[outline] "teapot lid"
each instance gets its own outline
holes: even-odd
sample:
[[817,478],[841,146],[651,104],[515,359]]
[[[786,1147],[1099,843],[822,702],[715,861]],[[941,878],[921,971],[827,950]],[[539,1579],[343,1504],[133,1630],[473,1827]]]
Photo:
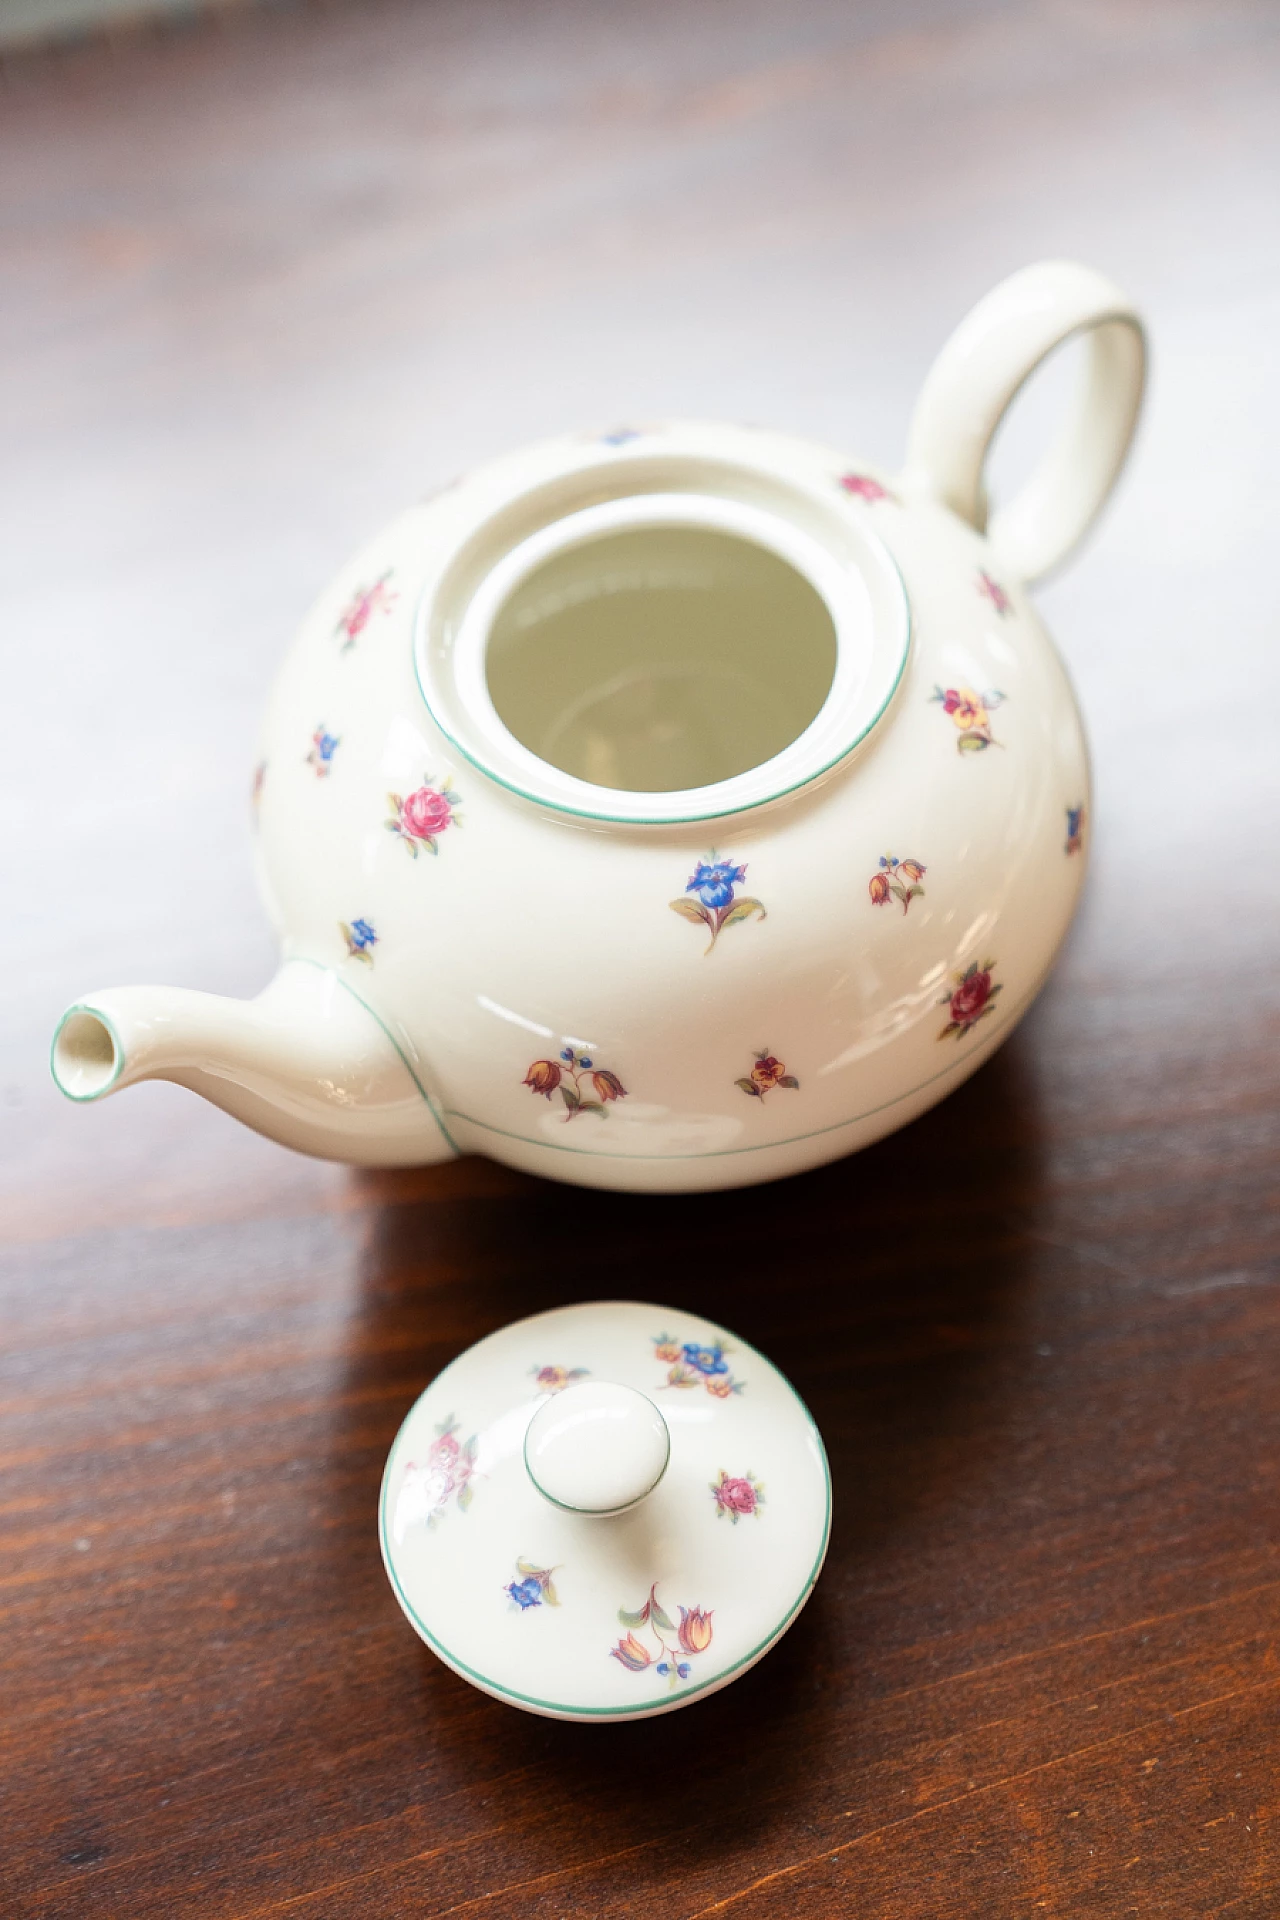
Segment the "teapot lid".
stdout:
[[831,1508],[827,1455],[812,1417],[784,1376],[762,1354],[708,1321],[639,1302],[594,1302],[547,1311],[507,1326],[468,1349],[433,1381],[409,1412],[390,1451],[381,1491],[380,1528],[384,1564],[399,1602],[418,1633],[452,1669],[491,1695],[550,1718],[618,1720],[671,1711],[723,1686],[752,1666],[781,1636],[809,1595],[826,1554]]

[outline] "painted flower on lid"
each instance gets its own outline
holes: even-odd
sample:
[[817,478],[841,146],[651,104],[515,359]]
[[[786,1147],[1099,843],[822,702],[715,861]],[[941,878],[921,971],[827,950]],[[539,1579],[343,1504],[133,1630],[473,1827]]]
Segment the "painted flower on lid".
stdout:
[[559,1604],[552,1577],[558,1568],[541,1568],[523,1558],[518,1558],[516,1563],[518,1578],[502,1588],[518,1611],[524,1612],[545,1604],[553,1607]]
[[950,717],[958,732],[957,747],[961,753],[982,751],[992,746],[1001,745],[993,737],[990,716],[991,711],[1002,703],[1004,695],[995,689],[980,695],[970,687],[948,688],[936,686],[930,700],[940,703],[944,712]]
[[629,1631],[624,1637],[620,1638],[614,1647],[610,1649],[610,1654],[630,1671],[639,1671],[651,1664],[654,1657],[646,1646]]
[[953,989],[940,1003],[948,1008],[948,1022],[936,1037],[945,1039],[953,1035],[958,1039],[962,1038],[982,1019],[994,1011],[994,1001],[1002,990],[1002,984],[993,984],[992,975],[997,963],[992,959],[981,964],[972,963],[965,972],[954,976],[956,983]]
[[699,1607],[689,1609],[679,1606],[680,1623],[677,1633],[680,1646],[687,1652],[693,1654],[704,1652],[710,1645],[713,1637],[711,1622],[712,1613]]
[[328,778],[335,751],[341,743],[340,737],[330,733],[322,723],[313,733],[310,751],[306,757],[306,763],[314,768],[318,778]]
[[389,614],[399,596],[388,584],[393,577],[393,569],[388,569],[370,586],[357,588],[336,622],[334,633],[342,636],[342,652],[349,650],[368,626],[375,613]]
[[433,784],[430,776],[425,776],[423,785],[404,798],[394,793],[387,794],[390,816],[385,823],[387,830],[399,838],[414,858],[424,849],[434,855],[438,853],[438,839],[451,826],[462,826],[456,811],[461,797],[453,790],[448,777],[438,786]]
[[1006,617],[1013,612],[1013,602],[1007,591],[985,570],[979,570],[977,578],[977,590],[979,594],[988,599],[1001,619]]
[[897,504],[897,497],[877,479],[865,474],[851,472],[840,476],[839,485],[846,494],[871,506],[883,501],[889,501]]
[[562,1366],[548,1365],[531,1369],[536,1384],[542,1392],[554,1394],[562,1391],[576,1380],[588,1376],[590,1369],[583,1367],[566,1368]]
[[1082,850],[1086,818],[1086,805],[1082,800],[1076,807],[1066,807],[1067,834],[1064,851],[1070,856],[1078,853]]
[[[642,1606],[636,1610],[619,1609],[618,1620],[628,1631],[608,1652],[632,1673],[652,1667],[656,1675],[666,1679],[670,1691],[692,1675],[692,1658],[707,1651],[713,1639],[712,1610],[679,1606],[680,1623],[676,1625],[657,1598],[655,1582]],[[653,1645],[638,1636],[643,1631]]]
[[477,1435],[458,1441],[458,1423],[452,1414],[436,1427],[436,1435],[423,1462],[407,1462],[394,1509],[393,1532],[396,1541],[402,1541],[409,1526],[420,1523],[432,1530],[439,1523],[451,1502],[464,1514],[472,1501]]
[[761,920],[768,916],[762,903],[753,897],[737,894],[736,889],[745,883],[747,867],[732,860],[719,859],[713,849],[705,861],[698,861],[681,897],[668,903],[673,912],[707,929],[711,935],[705,954],[712,951],[720,934],[726,927],[743,922],[755,915]]
[[765,1502],[763,1485],[749,1472],[743,1476],[731,1476],[721,1469],[717,1480],[709,1484],[715,1503],[717,1520],[727,1515],[735,1526],[741,1517],[758,1516]]
[[608,1105],[627,1097],[627,1091],[617,1074],[611,1070],[596,1066],[592,1056],[580,1052],[572,1046],[565,1046],[557,1059],[540,1059],[531,1064],[522,1083],[534,1093],[550,1101],[557,1092],[566,1109],[564,1117],[566,1123],[587,1112],[601,1119],[608,1118]]
[[704,1388],[715,1398],[725,1398],[743,1391],[746,1383],[735,1380],[725,1355],[729,1350],[721,1342],[705,1343],[696,1341],[678,1342],[665,1333],[654,1340],[655,1358],[668,1367],[665,1385],[676,1389]]
[[750,1096],[762,1100],[775,1088],[798,1090],[800,1084],[796,1076],[788,1072],[784,1063],[767,1049],[756,1050],[754,1063],[748,1075],[736,1079],[734,1084]]
[[877,906],[886,905],[892,900],[900,902],[905,916],[913,899],[922,896],[925,891],[920,883],[927,870],[923,864],[913,859],[901,860],[893,856],[880,856],[879,869],[871,878],[868,887],[871,903]]
[[369,965],[373,964],[373,948],[378,942],[379,937],[370,922],[364,918],[357,918],[350,923],[338,922],[339,928],[346,943],[349,957]]

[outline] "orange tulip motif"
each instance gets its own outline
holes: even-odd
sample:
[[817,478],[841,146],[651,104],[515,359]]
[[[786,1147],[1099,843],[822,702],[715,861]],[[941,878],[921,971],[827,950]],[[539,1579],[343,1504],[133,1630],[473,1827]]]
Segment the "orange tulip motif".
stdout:
[[871,878],[868,888],[871,904],[878,906],[888,904],[891,899],[901,904],[904,915],[908,912],[911,900],[923,896],[925,890],[920,883],[927,869],[922,863],[913,859],[901,860],[894,856],[885,855],[879,858],[879,869]]
[[556,1060],[542,1059],[531,1063],[522,1084],[550,1101],[557,1092],[566,1110],[564,1117],[566,1123],[588,1113],[603,1120],[608,1117],[608,1105],[628,1096],[618,1075],[609,1069],[597,1068],[591,1056],[580,1052],[572,1046],[565,1046]]
[[[706,1652],[713,1640],[712,1609],[678,1606],[680,1618],[678,1627],[657,1598],[655,1582],[638,1610],[619,1609],[618,1621],[629,1630],[608,1653],[629,1671],[636,1672],[652,1666],[656,1674],[667,1680],[668,1690],[672,1690],[692,1675],[691,1658]],[[653,1643],[652,1647],[637,1635],[645,1631]]]

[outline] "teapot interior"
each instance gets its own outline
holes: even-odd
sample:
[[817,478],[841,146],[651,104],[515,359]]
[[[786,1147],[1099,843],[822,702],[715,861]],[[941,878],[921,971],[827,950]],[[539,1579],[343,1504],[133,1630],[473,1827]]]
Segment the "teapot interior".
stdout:
[[837,664],[837,635],[827,603],[810,582],[781,556],[735,534],[704,526],[646,525],[601,533],[550,555],[520,579],[494,614],[485,655],[485,679],[494,708],[513,736],[545,762],[596,786],[643,793],[708,787],[767,762],[798,738],[816,717],[828,696]]

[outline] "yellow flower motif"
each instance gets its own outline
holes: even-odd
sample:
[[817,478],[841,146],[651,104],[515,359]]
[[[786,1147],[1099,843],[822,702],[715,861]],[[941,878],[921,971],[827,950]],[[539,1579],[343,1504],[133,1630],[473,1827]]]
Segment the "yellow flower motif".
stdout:
[[949,695],[947,705],[955,726],[963,730],[987,726],[989,717],[987,710],[980,696],[972,688],[962,688],[957,690],[956,704],[951,707]]

